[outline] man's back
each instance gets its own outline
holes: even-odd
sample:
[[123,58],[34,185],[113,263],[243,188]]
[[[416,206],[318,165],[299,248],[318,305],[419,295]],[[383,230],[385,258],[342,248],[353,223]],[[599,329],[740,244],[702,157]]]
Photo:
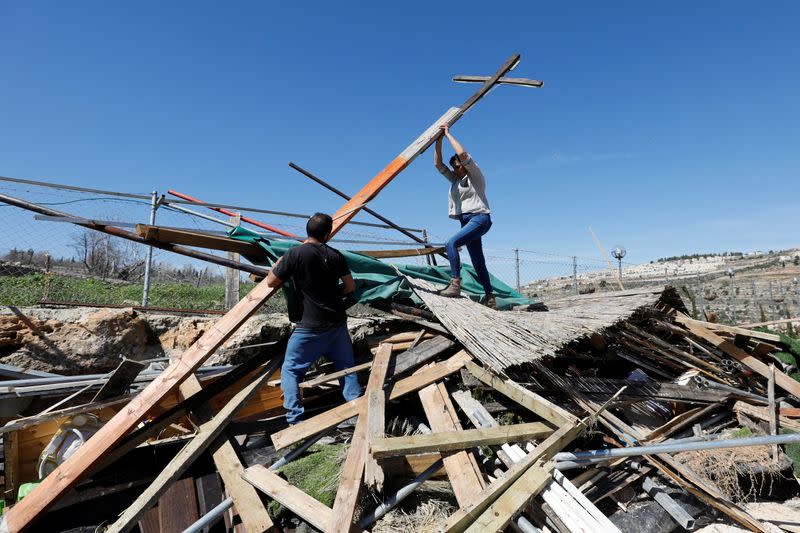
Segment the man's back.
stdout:
[[306,243],[290,249],[273,269],[273,273],[279,278],[285,280],[291,279],[302,308],[298,314],[290,313],[290,319],[301,327],[315,329],[331,328],[347,321],[339,280],[350,273],[344,256],[338,251],[323,243]]

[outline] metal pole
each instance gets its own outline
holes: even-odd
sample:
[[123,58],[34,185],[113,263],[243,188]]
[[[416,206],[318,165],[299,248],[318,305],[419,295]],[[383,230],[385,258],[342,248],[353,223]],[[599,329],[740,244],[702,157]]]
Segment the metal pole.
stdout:
[[624,457],[693,451],[713,449],[723,449],[754,446],[769,446],[773,444],[784,444],[800,442],[800,433],[772,435],[735,439],[720,439],[708,441],[681,443],[664,443],[655,445],[596,450],[583,452],[560,452],[554,456],[554,460],[558,462],[564,461],[589,462],[599,462]]
[[622,283],[622,260],[620,257],[618,260],[618,271],[619,281],[621,285]]
[[[778,283],[780,301],[778,305],[779,317],[781,319],[785,318],[785,314],[786,304],[784,296],[783,284],[780,280]],[[780,302],[781,303],[783,303],[783,306],[784,311],[781,311]]]
[[799,281],[797,277],[794,277],[792,281],[794,288],[794,316],[798,318],[798,309],[800,306],[800,297],[798,294],[798,285]]
[[[147,246],[146,259],[143,285],[142,306],[144,307],[148,306],[149,294],[151,279],[152,260],[153,254],[153,246]],[[149,223],[151,226],[155,224],[156,213],[158,206],[157,191],[151,191],[151,201]]]
[[577,260],[576,256],[572,256],[573,275],[572,273],[574,291],[577,296],[579,293],[578,283],[577,278]]
[[520,275],[520,266],[519,253],[519,249],[514,249],[515,257],[515,266],[516,282],[516,286],[517,292],[521,292]]
[[758,312],[757,303],[756,283],[753,279],[751,283],[751,288],[752,312],[750,317],[752,322],[756,322],[760,320],[760,316],[756,314]]
[[[427,244],[426,232],[423,229],[423,238],[421,238],[376,212],[364,205],[361,209],[411,239],[421,244]],[[351,197],[334,187],[315,175],[290,161],[289,166],[300,173],[331,191],[347,201],[351,200]],[[446,258],[446,254],[438,254],[440,255]]]
[[677,523],[686,530],[694,529],[695,519],[690,515],[668,494],[649,477],[646,477],[642,487],[644,491],[648,493],[652,498],[663,507]]
[[733,324],[736,324],[737,320],[736,313],[736,302],[734,288],[733,275],[729,275],[729,304],[731,307],[732,312]]
[[[428,254],[425,257],[428,265],[437,266],[436,256]],[[423,240],[427,248],[430,242],[426,228],[422,230]]]
[[664,274],[665,286],[669,285],[668,276],[668,267],[665,267],[664,270]]

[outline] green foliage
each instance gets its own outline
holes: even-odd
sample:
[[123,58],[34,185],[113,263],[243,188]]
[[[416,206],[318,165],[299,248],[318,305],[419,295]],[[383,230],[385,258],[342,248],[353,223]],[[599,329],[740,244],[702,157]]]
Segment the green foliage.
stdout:
[[[795,477],[800,477],[800,443],[789,443],[783,445],[785,454],[793,461],[793,472]],[[793,434],[797,432],[783,428],[780,430],[782,434]]]
[[740,427],[731,433],[730,437],[734,439],[745,438],[753,436],[753,432],[747,427]]
[[[283,474],[289,483],[328,507],[332,507],[335,499],[340,471],[347,453],[347,446],[343,444],[320,445],[316,444],[310,448],[305,455],[289,463],[278,470],[279,473]],[[271,501],[268,507],[268,511],[273,518],[277,518],[286,511],[283,506],[275,501]]]
[[[0,276],[0,305],[32,306],[43,300],[77,302],[86,304],[121,305],[141,305],[143,287],[143,283],[123,283],[91,278],[83,278],[51,274],[34,273],[21,276]],[[151,284],[148,303],[153,306],[205,310],[222,310],[224,305],[224,284],[205,285],[198,287],[191,283],[182,283],[157,281]],[[284,298],[272,298],[265,310],[279,312],[286,311]],[[256,285],[243,283],[240,287],[240,295],[244,296]]]
[[686,296],[690,300],[691,304],[691,315],[693,319],[698,319],[698,313],[699,315],[698,309],[696,303],[696,297],[694,292],[689,289],[686,285],[681,285],[680,289]]

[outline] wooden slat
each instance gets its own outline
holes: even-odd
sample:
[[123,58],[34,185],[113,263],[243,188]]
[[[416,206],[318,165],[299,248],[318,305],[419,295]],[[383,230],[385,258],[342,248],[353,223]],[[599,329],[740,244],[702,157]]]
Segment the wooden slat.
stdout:
[[[696,322],[678,315],[675,320],[687,327],[689,331],[698,337],[712,344],[765,378],[769,379],[769,369],[767,365],[745,351],[738,347],[732,342],[723,338]],[[800,383],[787,375],[783,372],[775,370],[775,383],[783,389],[798,398],[800,398]]]
[[73,486],[95,464],[108,454],[142,419],[211,355],[270,297],[278,291],[262,283],[252,289],[235,307],[217,322],[178,359],[174,360],[167,369],[140,392],[125,408],[121,410],[67,460],[41,482],[30,495],[6,512],[5,517],[10,531],[21,531],[42,512]]
[[429,248],[418,248],[394,250],[355,250],[353,252],[372,257],[377,259],[390,258],[396,258],[431,255],[441,253],[445,251],[445,247],[431,247]]
[[552,428],[540,422],[495,427],[484,429],[472,429],[466,430],[379,439],[371,443],[371,452],[377,458],[433,452],[445,452],[485,446],[497,445],[512,442],[541,439],[553,433]]
[[324,530],[335,532],[359,531],[353,522],[359,491],[362,484],[364,469],[368,446],[367,437],[368,427],[366,413],[368,407],[366,401],[361,407],[345,462],[340,475],[338,487],[333,507],[333,516],[329,526]]
[[[260,533],[273,527],[273,523],[254,488],[241,477],[244,472],[244,468],[233,446],[228,439],[223,436],[212,453],[213,460],[228,493],[233,500],[236,509],[248,533]],[[199,393],[202,388],[198,379],[193,374],[180,387],[181,394],[186,397]],[[214,413],[208,406],[202,405],[194,410],[200,423],[206,423],[213,419]]]
[[316,528],[323,531],[329,531],[328,527],[332,522],[333,517],[332,510],[320,502],[309,496],[299,489],[293,486],[273,472],[261,465],[255,465],[245,469],[243,476],[246,481],[286,507]]
[[[392,352],[391,344],[381,344],[375,357],[366,392],[367,400],[367,442],[368,450],[371,444],[384,437],[385,431],[385,392],[383,388]],[[381,466],[373,455],[368,451],[364,471],[364,481],[367,486],[380,492],[383,490],[384,474]]]
[[[366,400],[364,396],[334,408],[279,432],[272,434],[271,438],[276,450],[280,450],[336,425],[349,418],[358,414]],[[470,357],[465,351],[460,351],[447,360],[433,365],[392,385],[388,391],[389,400],[393,400],[424,387],[460,369]]]
[[522,511],[527,504],[552,481],[553,462],[540,461],[529,468],[500,495],[465,531],[469,533],[485,533],[491,531],[504,531],[513,518]]
[[527,408],[534,413],[557,426],[567,424],[571,425],[577,423],[578,419],[569,412],[535,393],[508,379],[504,379],[470,361],[466,365],[467,370],[475,377],[506,396]]
[[255,244],[232,238],[182,230],[173,229],[143,224],[136,224],[136,233],[146,239],[165,243],[204,248],[243,254],[253,256],[264,256],[264,250]]
[[448,518],[446,525],[447,533],[463,531],[474,521],[506,490],[530,468],[542,459],[548,460],[581,434],[591,421],[587,420],[574,425],[567,425],[560,428],[539,444],[523,459],[509,468],[504,477],[497,479],[485,488],[476,498],[474,503],[462,507]]
[[[473,454],[463,451],[442,454],[446,471],[458,503],[462,506],[469,505],[485,485],[482,475]],[[454,408],[449,400],[449,396],[443,384],[429,386],[419,392],[420,399],[431,429],[435,432],[441,432],[460,431],[461,427]]]
[[157,499],[170,484],[181,475],[204,450],[215,442],[226,425],[230,422],[237,410],[241,408],[260,386],[264,384],[278,367],[282,359],[276,358],[268,365],[246,386],[240,391],[210,420],[199,427],[197,433],[193,439],[183,447],[167,466],[122,514],[116,522],[107,528],[107,533],[114,533],[128,531]]

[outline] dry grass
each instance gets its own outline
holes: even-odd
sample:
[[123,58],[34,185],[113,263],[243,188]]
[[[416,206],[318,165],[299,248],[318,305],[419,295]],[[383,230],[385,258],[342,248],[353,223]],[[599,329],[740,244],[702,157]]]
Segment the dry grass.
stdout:
[[[684,452],[676,454],[675,458],[699,475],[715,484],[726,497],[738,503],[754,500],[761,490],[770,487],[776,477],[781,475],[781,467],[773,463],[770,446],[754,446],[742,448],[707,450]],[[746,487],[742,487],[741,478],[748,478],[749,482]]]
[[456,510],[451,503],[440,500],[430,499],[423,502],[410,512],[396,509],[388,513],[374,525],[373,533],[402,533],[419,532],[426,533],[438,531],[440,527],[444,525],[448,516]]

